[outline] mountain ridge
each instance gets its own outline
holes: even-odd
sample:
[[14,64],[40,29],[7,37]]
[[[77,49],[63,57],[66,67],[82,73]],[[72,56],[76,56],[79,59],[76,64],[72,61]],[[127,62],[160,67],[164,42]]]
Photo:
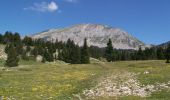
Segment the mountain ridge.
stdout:
[[119,49],[137,49],[141,46],[143,47],[147,47],[147,45],[141,41],[134,37],[130,34],[123,30],[119,28],[115,28],[107,25],[97,24],[78,24],[73,26],[64,28],[57,28],[51,29],[32,35],[33,38],[42,38],[46,40],[59,39],[57,40],[65,42],[69,39],[73,40],[74,42],[80,46],[82,46],[84,41],[83,42],[84,38],[87,38],[88,42],[88,45],[91,46],[106,47],[107,41],[108,41],[110,37],[113,43],[114,48]]
[[166,41],[168,42],[165,42],[156,46],[161,47],[166,48],[170,43],[170,41]]

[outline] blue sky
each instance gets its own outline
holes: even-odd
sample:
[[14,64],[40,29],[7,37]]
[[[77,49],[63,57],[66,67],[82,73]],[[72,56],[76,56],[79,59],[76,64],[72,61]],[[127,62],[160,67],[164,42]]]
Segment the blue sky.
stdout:
[[157,44],[168,41],[170,40],[170,0],[0,0],[0,33],[4,33],[6,31],[18,32],[23,35],[27,35],[35,33],[46,30],[51,28],[66,27],[71,26],[75,24],[87,23],[102,24],[108,25],[120,28],[128,32],[137,38],[149,44]]

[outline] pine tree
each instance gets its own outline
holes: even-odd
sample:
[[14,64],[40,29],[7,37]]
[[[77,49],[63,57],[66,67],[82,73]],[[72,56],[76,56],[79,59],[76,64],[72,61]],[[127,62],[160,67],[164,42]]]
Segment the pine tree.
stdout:
[[106,60],[109,62],[113,61],[113,48],[111,39],[108,40],[110,41],[108,41],[105,53]]
[[151,56],[153,60],[156,60],[157,58],[156,47],[152,47],[151,49],[151,53],[152,55]]
[[22,42],[27,46],[32,46],[34,44],[32,38],[27,36],[25,36]]
[[67,47],[64,47],[59,55],[60,60],[62,60],[66,62],[66,63],[70,63],[69,53]]
[[112,56],[112,61],[116,61],[116,58],[117,54],[115,49],[113,49]]
[[43,57],[44,60],[45,58],[45,61],[51,62],[55,61],[54,60],[53,54],[48,51],[50,50],[45,49]]
[[44,53],[43,48],[41,45],[40,45],[37,47],[38,55],[43,55],[43,51]]
[[141,47],[139,47],[139,49],[137,53],[137,60],[143,60],[144,59],[144,55]]
[[90,46],[89,50],[90,56],[94,58],[99,59],[102,57],[103,57],[104,54],[103,49],[95,46]]
[[4,35],[0,34],[0,44],[4,43],[3,42],[3,36]]
[[159,47],[157,50],[157,59],[159,60],[163,60],[165,58],[164,55],[164,51],[162,47]]
[[18,45],[16,44],[21,43],[21,39],[19,33],[15,33],[13,36],[13,41],[11,41],[15,44],[13,45]]
[[58,60],[63,60],[62,53],[62,52],[59,48],[58,50]]
[[84,64],[89,64],[90,63],[90,59],[89,52],[87,44],[87,39],[85,38],[84,40],[84,44],[81,50],[81,63]]
[[7,59],[5,65],[9,67],[13,67],[18,66],[19,59],[17,55],[17,53],[13,44],[9,44],[7,52]]
[[166,50],[166,61],[167,59],[166,63],[170,63],[169,59],[170,61],[170,44],[169,44]]
[[77,46],[75,46],[72,48],[71,55],[72,53],[71,58],[71,64],[80,64],[80,58],[81,60],[80,52],[80,48]]
[[8,32],[5,32],[3,39],[3,44],[7,44],[13,42],[13,34],[12,33],[7,31]]
[[46,54],[44,53],[42,57],[44,57],[42,59],[42,63],[45,63],[46,61]]
[[56,51],[56,50],[52,42],[49,44],[48,50],[49,60],[47,61],[52,62],[54,61],[54,56],[53,55]]
[[38,55],[38,47],[36,45],[33,50],[32,49],[31,54],[35,57],[39,56]]
[[16,48],[17,54],[18,55],[22,55],[23,50],[23,46],[22,42],[19,42],[14,44]]
[[142,52],[145,54],[145,60],[151,60],[152,59],[151,54],[152,54],[151,49],[147,48],[144,48],[146,49]]

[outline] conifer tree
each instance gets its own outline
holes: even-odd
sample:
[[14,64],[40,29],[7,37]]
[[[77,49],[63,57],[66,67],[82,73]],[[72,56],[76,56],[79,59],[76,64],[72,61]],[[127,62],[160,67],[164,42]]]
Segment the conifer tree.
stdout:
[[33,41],[32,38],[31,38],[27,36],[25,36],[22,42],[27,46],[32,46],[33,45]]
[[81,55],[80,57],[81,54],[80,53],[80,48],[79,47],[75,45],[72,49],[71,54],[71,64],[80,64]]
[[141,47],[139,47],[139,49],[137,53],[137,60],[143,60],[144,58],[143,52]]
[[58,60],[63,60],[62,54],[62,50],[58,49]]
[[166,61],[167,59],[166,63],[170,63],[169,59],[170,61],[170,44],[169,44],[166,50]]
[[33,54],[35,58],[36,57],[38,56],[38,49],[36,45],[33,50],[31,52],[32,56]]
[[19,33],[15,33],[13,36],[13,41],[11,42],[13,42],[15,46],[19,43],[21,43],[21,39]]
[[107,46],[105,52],[105,56],[107,61],[109,62],[113,61],[113,48],[111,39],[110,38],[107,44]]
[[45,61],[52,62],[54,61],[54,58],[52,53],[48,51],[50,50],[46,49],[45,49],[43,57],[44,60],[45,58]]
[[11,42],[13,42],[13,34],[11,32],[7,31],[8,32],[5,32],[3,39],[3,44],[7,44]]
[[157,59],[159,60],[163,60],[165,58],[164,55],[164,51],[162,47],[159,47],[157,50]]
[[45,48],[43,55],[42,56],[42,63],[45,63],[46,61],[46,54],[47,52]]
[[145,60],[151,60],[152,59],[151,54],[152,54],[151,49],[147,48],[146,47],[144,51],[143,51],[146,57]]
[[17,43],[13,42],[16,44],[14,44],[16,48],[17,54],[18,55],[22,55],[23,50],[23,46],[22,42],[15,42]]
[[70,63],[69,54],[67,47],[64,47],[62,50],[61,54],[59,54],[60,61],[61,60],[62,60],[68,63]]
[[0,44],[4,43],[3,42],[3,36],[4,35],[0,34]]
[[38,55],[43,55],[43,51],[44,53],[43,48],[40,44],[38,47],[37,45],[37,49]]
[[13,44],[11,44],[13,43],[9,44],[7,52],[7,59],[5,65],[9,67],[13,67],[18,66],[19,59],[17,53]]
[[84,44],[81,50],[81,63],[84,64],[89,64],[90,62],[89,49],[88,51],[87,39],[85,37],[84,42]]

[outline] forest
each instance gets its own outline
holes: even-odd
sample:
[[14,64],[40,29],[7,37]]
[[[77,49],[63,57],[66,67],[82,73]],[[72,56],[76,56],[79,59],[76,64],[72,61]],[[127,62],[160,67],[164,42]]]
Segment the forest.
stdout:
[[84,45],[80,47],[80,46],[76,45],[71,39],[68,39],[67,42],[58,41],[57,39],[55,40],[47,41],[43,39],[33,39],[30,37],[26,36],[22,39],[19,33],[13,33],[8,31],[4,33],[4,35],[0,34],[0,44],[6,45],[5,50],[6,55],[7,53],[7,59],[5,65],[11,67],[18,66],[19,59],[20,60],[27,60],[25,61],[31,60],[35,60],[36,56],[41,56],[42,58],[41,62],[43,63],[48,62],[52,62],[56,60],[60,60],[71,64],[86,64],[90,63],[90,57],[101,60],[105,60],[109,62],[120,61],[142,60],[165,60],[166,58],[166,63],[169,63],[170,57],[170,45],[169,43],[168,47],[164,47],[154,46],[150,48],[145,48],[144,50],[140,47],[139,46],[139,50],[127,50],[115,49],[112,45],[112,40],[108,39],[107,47],[103,48],[101,48],[93,46],[88,47],[87,39],[85,37],[84,41]]

